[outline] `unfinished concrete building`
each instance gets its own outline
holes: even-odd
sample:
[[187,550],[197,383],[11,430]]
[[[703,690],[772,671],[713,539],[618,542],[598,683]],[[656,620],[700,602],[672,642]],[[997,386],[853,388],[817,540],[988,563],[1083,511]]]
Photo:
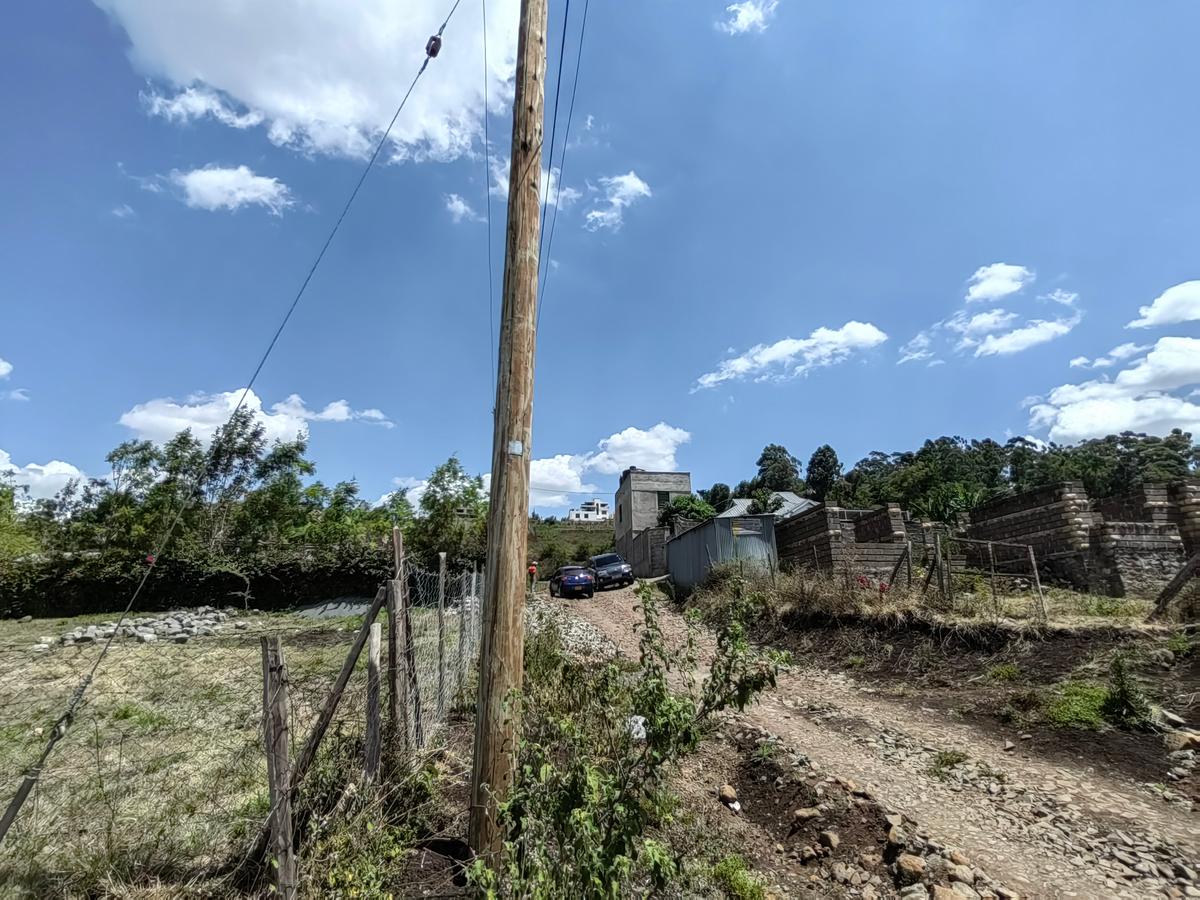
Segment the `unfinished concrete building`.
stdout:
[[655,577],[667,573],[666,545],[668,529],[658,526],[659,514],[674,498],[691,495],[690,472],[653,472],[631,467],[622,473],[616,496],[616,507],[613,519],[616,551],[629,563],[637,577]]
[[811,568],[823,571],[847,571],[881,580],[889,578],[912,538],[919,544],[925,540],[920,524],[912,521],[896,504],[891,503],[872,509],[847,509],[821,504],[781,522],[775,523],[775,538],[781,566]]

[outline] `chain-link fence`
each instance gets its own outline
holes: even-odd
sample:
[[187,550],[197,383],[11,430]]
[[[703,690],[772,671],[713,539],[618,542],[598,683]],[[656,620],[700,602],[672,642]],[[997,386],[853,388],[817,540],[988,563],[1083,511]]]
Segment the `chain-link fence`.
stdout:
[[[362,775],[368,711],[368,652],[364,649],[350,667],[335,705],[330,701],[351,651],[365,643],[364,613],[378,607],[383,634],[389,637],[387,604],[342,603],[290,614],[207,609],[131,617],[117,630],[115,615],[6,624],[0,632],[0,805],[7,805],[30,775],[37,777],[0,848],[0,895],[94,895],[132,884],[204,884],[209,890],[257,879],[263,867],[239,865],[259,839],[271,810],[264,736],[264,639],[278,638],[286,668],[290,756],[295,761],[309,744],[316,723],[328,716],[312,777],[348,784]],[[387,720],[391,640],[383,642],[384,739],[392,752],[417,751],[435,742],[473,668],[479,643],[481,578],[477,574],[428,572],[404,566],[404,600],[396,621],[409,625],[395,641],[409,696],[396,703],[409,734]],[[33,768],[70,700],[95,666],[95,673],[71,722],[39,771]]]

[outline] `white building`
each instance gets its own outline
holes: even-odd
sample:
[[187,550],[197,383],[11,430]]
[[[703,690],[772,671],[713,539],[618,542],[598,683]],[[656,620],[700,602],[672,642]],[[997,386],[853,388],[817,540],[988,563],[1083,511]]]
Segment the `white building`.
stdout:
[[583,502],[578,509],[573,508],[568,511],[567,521],[603,521],[611,519],[610,507],[608,503],[597,498]]

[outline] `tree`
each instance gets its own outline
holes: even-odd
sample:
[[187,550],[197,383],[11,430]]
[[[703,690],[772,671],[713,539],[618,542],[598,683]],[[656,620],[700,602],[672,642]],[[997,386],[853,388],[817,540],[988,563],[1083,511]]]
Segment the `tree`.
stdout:
[[823,503],[830,491],[841,478],[842,472],[842,467],[835,451],[830,445],[826,444],[816,449],[810,458],[806,471],[808,491],[811,497]]
[[693,494],[674,497],[668,505],[660,510],[658,520],[660,526],[669,527],[673,532],[681,519],[695,522],[704,522],[716,517],[716,511],[710,503],[702,498]]
[[484,492],[482,478],[468,476],[457,457],[452,455],[447,461],[438,466],[430,476],[420,500],[421,515],[413,521],[410,544],[416,557],[427,567],[436,566],[438,552],[446,551],[449,566],[456,567],[468,566],[483,559],[485,551],[486,518],[487,502]]
[[718,513],[723,511],[727,508],[732,497],[731,488],[726,484],[718,482],[713,484],[711,488],[698,491],[699,496],[710,504]]
[[758,472],[755,481],[755,487],[775,491],[803,492],[805,488],[804,482],[800,475],[800,461],[789,453],[786,448],[778,444],[769,444],[764,448],[757,461]]
[[751,502],[747,510],[748,514],[753,515],[771,514],[779,510],[784,504],[783,498],[765,488],[758,488],[751,496]]

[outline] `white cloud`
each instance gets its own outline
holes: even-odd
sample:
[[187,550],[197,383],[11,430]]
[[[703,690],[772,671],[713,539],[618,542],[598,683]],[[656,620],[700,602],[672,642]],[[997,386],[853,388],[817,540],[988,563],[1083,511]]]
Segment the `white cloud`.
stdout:
[[136,214],[135,210],[128,204],[122,204],[111,209],[111,214],[115,217],[123,219],[135,216]]
[[177,170],[170,172],[169,180],[183,191],[186,206],[211,211],[226,209],[232,211],[247,205],[261,205],[277,216],[294,203],[289,188],[275,178],[257,175],[244,164],[234,168],[225,168],[212,165],[186,172]]
[[568,505],[571,501],[569,494],[591,493],[597,491],[596,485],[583,481],[582,474],[587,462],[587,457],[568,454],[562,454],[547,458],[530,460],[530,490],[529,501],[531,505],[555,507]]
[[1167,289],[1148,306],[1139,307],[1139,318],[1127,323],[1126,328],[1144,328],[1200,320],[1200,280],[1193,280],[1178,284]]
[[908,342],[901,346],[899,353],[898,365],[914,361],[921,361],[933,358],[932,343],[932,335],[928,332],[920,332]]
[[[168,398],[155,399],[136,405],[121,416],[119,422],[136,433],[138,437],[164,443],[186,428],[190,428],[194,436],[208,444],[216,430],[228,420],[242,394],[241,390],[215,394],[194,394],[181,402]],[[263,428],[268,441],[293,439],[299,434],[307,434],[309,421],[342,422],[360,420],[390,428],[393,424],[377,409],[354,411],[345,400],[333,401],[320,410],[309,409],[299,395],[293,394],[272,406],[269,412],[264,409],[261,399],[252,391],[247,394],[244,407],[252,411]]]
[[0,397],[14,401],[29,401],[29,396],[28,389],[24,388],[16,388],[0,394]]
[[[261,125],[272,142],[304,152],[365,158],[392,116],[404,90],[425,57],[424,46],[448,12],[441,0],[359,0],[351,5],[339,0],[256,0],[250,3],[203,0],[94,0],[128,34],[132,66],[154,81],[145,103],[149,113],[180,123],[206,118],[240,130]],[[445,32],[443,50],[409,100],[391,135],[390,159],[454,159],[468,152],[482,125],[485,83],[494,111],[511,101],[519,0],[496,0],[489,11],[488,48],[490,71],[481,79],[478,61],[484,53],[481,17],[461,9]]]
[[778,0],[741,0],[726,7],[727,19],[717,23],[717,29],[731,35],[738,35],[753,32],[761,33],[767,29],[769,20],[773,17],[778,5]]
[[1018,317],[1016,313],[1012,313],[1002,309],[996,309],[978,313],[969,317],[961,310],[944,323],[946,327],[965,336],[976,336],[1000,330],[1007,327]]
[[1140,345],[1129,341],[1113,348],[1106,354],[1093,360],[1085,356],[1079,356],[1071,359],[1069,365],[1073,368],[1106,368],[1111,367],[1117,363],[1150,349],[1151,345]]
[[452,193],[444,196],[445,207],[450,214],[452,219],[456,224],[464,221],[475,222],[485,221],[484,217],[475,211],[465,199],[456,193]]
[[1200,406],[1170,393],[1200,384],[1200,339],[1177,337],[1160,338],[1146,357],[1135,362],[1110,381],[1101,379],[1056,387],[1046,398],[1030,398],[1030,427],[1047,428],[1051,441],[1070,442],[1126,431],[1164,434],[1175,428],[1200,434]]
[[0,449],[0,476],[4,477],[19,489],[24,489],[31,500],[43,499],[52,497],[73,479],[87,479],[85,473],[73,465],[59,460],[53,460],[44,464],[30,463],[19,467],[13,463],[8,452]]
[[12,364],[3,358],[0,358],[0,378],[6,378],[10,375],[14,368]]
[[1052,291],[1048,294],[1040,295],[1038,299],[1051,301],[1066,306],[1073,306],[1079,297],[1078,293],[1065,290],[1059,288]]
[[677,468],[676,453],[681,445],[690,441],[692,435],[685,430],[661,422],[648,429],[629,427],[598,442],[599,452],[587,455],[583,468],[605,474],[617,474],[632,466],[654,471],[673,471]]
[[[539,184],[539,200],[542,205],[552,204],[557,196],[559,210],[566,210],[582,197],[581,192],[571,186],[559,186],[560,169],[556,167],[552,170],[542,169]],[[492,156],[490,165],[492,180],[488,192],[496,196],[507,198],[509,190],[510,164],[510,157]]]
[[1020,327],[1002,334],[988,334],[975,349],[975,356],[1010,355],[1023,351],[1067,334],[1081,321],[1081,314],[1067,319],[1045,320],[1031,320]]
[[967,302],[990,302],[1018,292],[1035,279],[1035,273],[1024,266],[1002,263],[995,263],[978,268],[969,280],[966,296]]
[[623,223],[624,211],[637,200],[652,196],[650,187],[632,170],[626,174],[599,178],[605,194],[601,204],[588,211],[585,218],[585,227],[592,232],[604,228],[614,231],[618,231]]
[[836,329],[818,328],[806,339],[785,338],[772,344],[759,344],[742,354],[721,361],[717,369],[699,377],[692,391],[713,387],[725,381],[753,377],[755,381],[783,380],[805,374],[809,370],[842,362],[855,352],[871,349],[887,340],[887,335],[873,324],[851,321]]

